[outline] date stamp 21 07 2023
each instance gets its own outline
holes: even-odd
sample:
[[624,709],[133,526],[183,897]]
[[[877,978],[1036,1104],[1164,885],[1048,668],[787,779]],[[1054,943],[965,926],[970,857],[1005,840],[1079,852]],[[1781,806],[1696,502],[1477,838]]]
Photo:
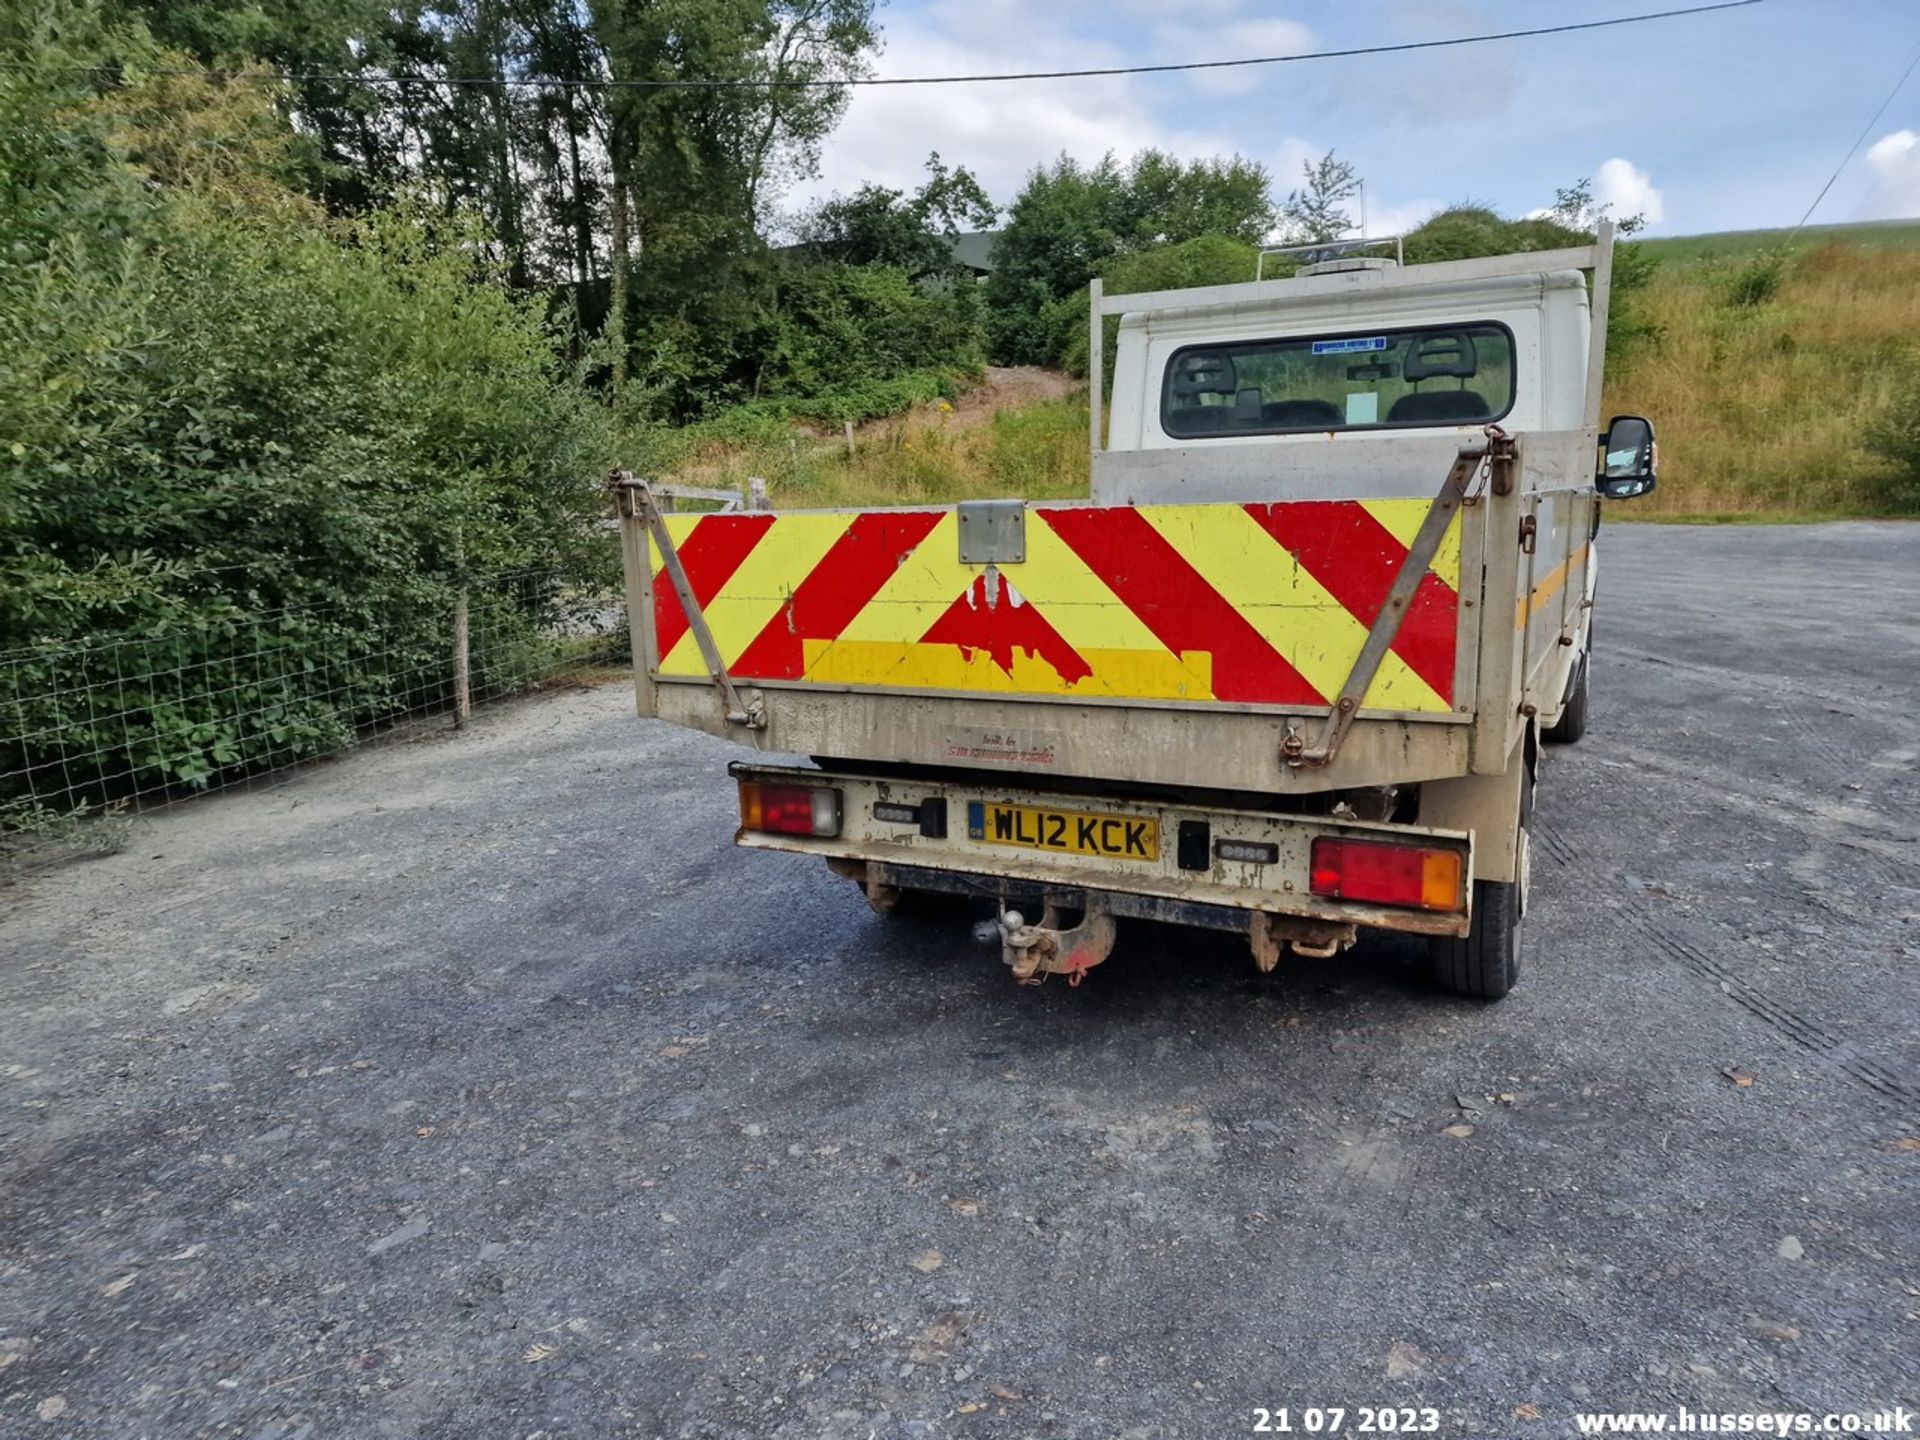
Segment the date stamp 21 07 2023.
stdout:
[[1433,1408],[1393,1406],[1327,1406],[1256,1408],[1252,1413],[1251,1432],[1257,1434],[1340,1434],[1350,1429],[1355,1434],[1393,1435],[1398,1434],[1433,1434],[1439,1430],[1440,1412]]

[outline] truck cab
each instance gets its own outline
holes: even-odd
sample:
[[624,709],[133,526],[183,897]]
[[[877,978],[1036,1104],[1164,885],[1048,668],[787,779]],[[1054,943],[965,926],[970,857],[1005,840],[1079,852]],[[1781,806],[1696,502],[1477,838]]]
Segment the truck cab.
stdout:
[[1236,474],[1244,467],[1203,454],[1253,446],[1277,485],[1294,489],[1300,476],[1322,477],[1317,483],[1428,492],[1436,464],[1494,424],[1513,434],[1567,433],[1585,425],[1592,327],[1586,275],[1576,269],[1406,284],[1425,266],[1404,271],[1391,260],[1356,259],[1309,265],[1297,279],[1320,287],[1310,295],[1278,291],[1262,297],[1185,304],[1173,309],[1121,310],[1106,435],[1096,447],[1094,494],[1112,500],[1202,493],[1211,488],[1198,473],[1169,488],[1130,478],[1165,471],[1166,458],[1114,463],[1112,455],[1181,451],[1205,471]]
[[[1307,447],[1368,443],[1389,466],[1393,452],[1380,447],[1414,436],[1470,435],[1491,422],[1517,432],[1576,428],[1581,424],[1591,327],[1585,277],[1575,270],[1454,285],[1328,295],[1310,301],[1233,304],[1124,315],[1120,323],[1107,447],[1114,450],[1173,449],[1195,444]],[[1306,274],[1368,276],[1393,264],[1376,261],[1311,266]]]

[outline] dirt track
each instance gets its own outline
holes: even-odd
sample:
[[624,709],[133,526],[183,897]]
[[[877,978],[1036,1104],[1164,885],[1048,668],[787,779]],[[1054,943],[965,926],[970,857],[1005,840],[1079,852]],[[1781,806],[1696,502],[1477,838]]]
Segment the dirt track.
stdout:
[[1398,940],[1260,980],[1227,938],[1141,928],[1083,988],[1016,989],[961,925],[887,925],[813,863],[732,850],[726,745],[636,722],[620,685],[490,710],[471,731],[320,764],[278,789],[212,798],[139,823],[126,851],[17,886],[1,919],[0,1434],[61,1436],[416,1437],[1220,1437],[1252,1433],[1255,1406],[1434,1405],[1444,1435],[1563,1435],[1584,1408],[1841,1411],[1920,1401],[1920,529],[1847,525],[1731,530],[1612,528],[1605,534],[1593,733],[1541,775],[1528,972],[1512,998],[1491,1009],[1432,994]]

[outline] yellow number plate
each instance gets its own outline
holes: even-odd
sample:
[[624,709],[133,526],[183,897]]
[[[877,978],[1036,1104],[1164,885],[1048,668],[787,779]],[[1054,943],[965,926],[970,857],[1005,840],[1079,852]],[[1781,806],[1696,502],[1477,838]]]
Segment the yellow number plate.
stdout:
[[968,802],[968,834],[974,840],[1042,851],[1151,862],[1159,857],[1158,820],[988,802]]

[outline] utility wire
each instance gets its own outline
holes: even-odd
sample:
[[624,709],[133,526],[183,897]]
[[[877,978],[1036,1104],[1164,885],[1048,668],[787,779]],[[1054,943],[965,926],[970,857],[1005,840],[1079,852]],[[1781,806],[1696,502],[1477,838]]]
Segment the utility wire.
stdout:
[[[1421,51],[1609,28],[1671,18],[1750,7],[1764,0],[1720,0],[1716,3],[1576,23],[1438,39],[1294,54],[1221,60],[1046,71],[923,76],[774,79],[746,78],[638,80],[545,78],[449,77],[239,71],[224,72],[201,69],[142,69],[140,73],[159,75],[210,75],[220,79],[365,85],[423,84],[468,87],[511,88],[677,90],[794,89],[1020,82],[1201,71]],[[85,67],[85,73],[117,73],[110,67]]]
[[1881,118],[1920,62],[1920,49],[1918,47],[1906,67],[1854,141],[1839,164],[1834,170],[1783,243],[1789,243],[1805,225]]

